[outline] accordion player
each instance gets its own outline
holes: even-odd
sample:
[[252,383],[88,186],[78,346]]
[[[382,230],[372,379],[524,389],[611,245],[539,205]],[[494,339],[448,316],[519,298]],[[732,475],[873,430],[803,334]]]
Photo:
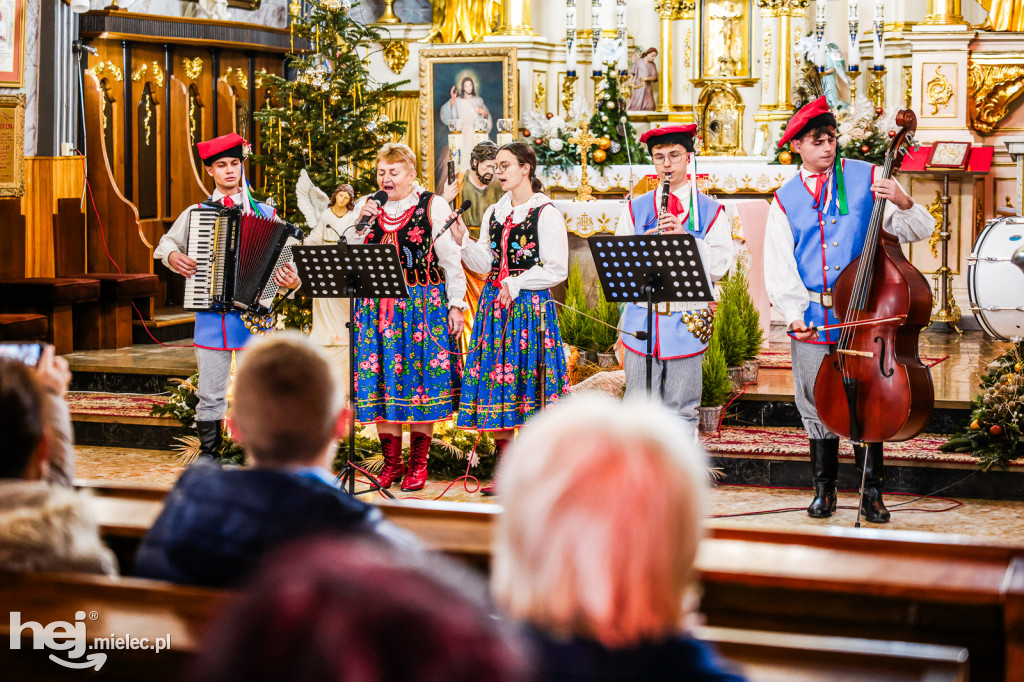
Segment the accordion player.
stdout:
[[289,223],[251,213],[242,213],[240,207],[225,208],[206,204],[190,211],[188,220],[187,255],[196,261],[196,274],[186,280],[184,309],[195,311],[223,312],[233,308],[256,315],[265,315],[269,313],[278,289],[272,279],[274,272],[291,260],[291,250],[285,243],[290,239],[302,239],[303,231]]

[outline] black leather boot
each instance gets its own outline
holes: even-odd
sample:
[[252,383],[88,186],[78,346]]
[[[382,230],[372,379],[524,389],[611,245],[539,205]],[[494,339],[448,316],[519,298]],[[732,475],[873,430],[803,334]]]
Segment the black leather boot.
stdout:
[[[864,493],[861,514],[866,521],[872,523],[887,523],[890,519],[890,513],[886,508],[882,499],[882,490],[884,486],[883,467],[883,445],[879,443],[873,443],[866,446],[854,445],[855,461],[859,475],[864,470]],[[865,459],[865,448],[868,452]]]
[[837,503],[838,450],[839,444],[838,439],[810,439],[810,459],[814,490],[814,498],[807,510],[808,515],[813,518],[828,518],[834,513]]
[[199,436],[200,444],[200,455],[211,457],[216,460],[220,460],[221,430],[221,422],[217,420],[215,421],[197,421],[196,424]]

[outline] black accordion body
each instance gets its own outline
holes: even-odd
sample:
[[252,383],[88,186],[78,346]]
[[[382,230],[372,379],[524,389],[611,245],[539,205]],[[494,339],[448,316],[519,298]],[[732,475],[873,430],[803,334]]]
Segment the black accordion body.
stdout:
[[284,246],[289,238],[301,239],[303,235],[300,229],[289,223],[242,212],[240,207],[224,208],[209,208],[205,206],[190,211],[186,253],[197,262],[197,274],[186,280],[184,309],[195,311],[224,312],[235,309],[258,315],[267,315],[279,288],[272,281],[273,272],[291,260],[291,248]]

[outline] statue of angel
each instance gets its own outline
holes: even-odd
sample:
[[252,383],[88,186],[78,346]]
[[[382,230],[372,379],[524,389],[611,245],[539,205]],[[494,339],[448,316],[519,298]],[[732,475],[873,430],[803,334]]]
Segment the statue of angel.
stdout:
[[228,13],[228,4],[227,0],[199,0],[199,5],[206,14],[211,19],[223,21],[229,21],[230,17]]
[[[296,184],[297,204],[311,230],[303,245],[314,246],[336,244],[345,240],[344,231],[354,224],[357,214],[353,213],[355,191],[351,185],[343,184],[337,186],[330,197],[313,183],[307,172],[303,169]],[[345,375],[343,384],[347,393],[348,385],[349,361],[348,357],[349,337],[346,325],[349,320],[349,300],[344,298],[314,298],[312,304],[312,316],[313,320],[310,339],[324,349]]]

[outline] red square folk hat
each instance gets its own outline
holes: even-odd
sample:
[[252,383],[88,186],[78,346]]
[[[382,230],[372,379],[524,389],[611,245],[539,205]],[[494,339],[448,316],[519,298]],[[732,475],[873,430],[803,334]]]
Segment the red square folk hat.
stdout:
[[690,151],[694,150],[693,138],[697,131],[697,124],[689,124],[687,125],[676,125],[653,128],[643,133],[640,138],[640,142],[647,145],[649,150],[658,145],[680,144]]
[[792,140],[801,138],[807,131],[820,126],[837,126],[836,118],[830,110],[825,95],[807,104],[794,114],[788,123],[778,144],[779,149]]
[[220,158],[232,158],[245,159],[244,148],[246,144],[246,140],[236,133],[230,133],[197,144],[197,150],[205,165],[210,166]]

